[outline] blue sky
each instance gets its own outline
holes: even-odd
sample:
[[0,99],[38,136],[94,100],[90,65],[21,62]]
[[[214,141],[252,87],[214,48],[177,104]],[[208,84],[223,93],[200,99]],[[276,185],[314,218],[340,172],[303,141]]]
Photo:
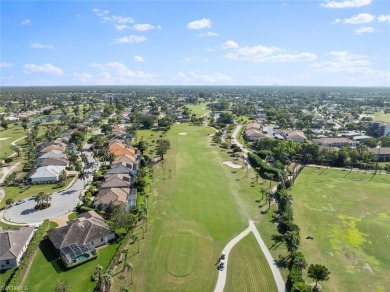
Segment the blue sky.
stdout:
[[390,6],[388,1],[367,0],[279,1],[217,1],[5,1],[1,1],[1,48],[0,55],[1,85],[233,85],[261,85],[356,86],[390,86]]

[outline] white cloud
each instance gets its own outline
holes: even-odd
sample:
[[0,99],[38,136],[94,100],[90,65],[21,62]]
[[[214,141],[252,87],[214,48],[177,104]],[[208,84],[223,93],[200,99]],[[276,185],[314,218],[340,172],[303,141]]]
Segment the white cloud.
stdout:
[[182,84],[191,85],[195,85],[216,84],[228,84],[232,82],[233,80],[232,78],[226,75],[217,72],[210,74],[199,74],[198,72],[194,71],[190,71],[186,73],[180,72],[177,74],[178,78],[182,83]]
[[129,29],[131,27],[128,25],[134,23],[134,19],[131,17],[125,17],[121,16],[113,15],[110,14],[109,10],[101,10],[97,8],[93,8],[95,9],[92,9],[92,12],[100,18],[103,23],[112,23],[116,30],[117,30],[121,31],[125,29]]
[[121,31],[127,29],[131,28],[130,27],[129,25],[125,24],[116,24],[113,26],[117,29],[115,30]]
[[0,68],[9,68],[13,66],[13,64],[8,62],[0,62]]
[[157,26],[150,24],[146,23],[144,24],[137,24],[133,25],[132,29],[133,28],[135,30],[140,31],[157,30],[161,29],[161,26],[157,25]]
[[353,8],[366,6],[371,4],[372,0],[347,0],[341,1],[327,0],[321,4],[322,7],[327,8]]
[[114,40],[114,43],[138,43],[146,41],[148,39],[144,36],[132,35],[127,35],[129,36],[124,36],[120,38]]
[[371,33],[375,31],[373,27],[363,26],[359,27],[359,28],[355,30],[355,33],[360,35],[361,34],[367,33]]
[[361,13],[350,18],[342,19],[337,19],[336,18],[335,23],[356,24],[369,23],[375,20],[375,16],[367,13]]
[[222,48],[224,49],[235,48],[239,48],[239,47],[238,43],[232,40],[229,40],[222,44]]
[[79,83],[95,85],[106,85],[139,84],[149,84],[154,77],[153,75],[139,70],[135,71],[130,69],[125,65],[121,63],[117,62],[109,62],[105,64],[95,63],[90,64],[90,67],[96,70],[94,73],[82,72],[75,72],[73,75],[74,80]]
[[377,20],[380,22],[385,22],[390,23],[390,14],[386,14],[388,15],[381,15],[377,17]]
[[138,55],[134,56],[134,59],[133,57],[134,61],[139,62],[143,62],[144,60],[145,59],[141,56]]
[[33,24],[31,23],[33,22],[29,19],[24,19],[21,23],[21,25],[25,26]]
[[280,48],[276,47],[267,47],[262,45],[258,45],[251,47],[242,47],[234,41],[230,40],[221,45],[223,49],[230,49],[231,51],[224,56],[227,58],[233,60],[242,60],[252,62],[292,62],[313,61],[318,57],[312,53],[302,52],[298,53],[296,52],[288,53],[284,50]]
[[370,66],[371,64],[368,57],[363,55],[353,54],[347,51],[333,51],[326,54],[331,57],[331,60],[318,63],[312,65],[312,68],[316,69],[319,71],[329,72],[333,73],[337,72],[356,73],[362,73],[371,71]]
[[373,69],[372,64],[369,57],[367,56],[357,54],[353,54],[347,51],[333,51],[328,53],[329,59],[325,61],[314,64],[310,66],[317,71],[331,73],[329,74],[341,73],[341,81],[345,84],[358,84],[361,86],[376,86],[383,85],[387,86],[390,82],[390,71],[384,71]]
[[34,72],[41,72],[48,73],[56,75],[63,75],[63,71],[61,68],[53,66],[52,64],[45,64],[41,65],[31,64],[26,64],[23,66],[25,70],[25,73]]
[[188,23],[187,26],[188,29],[198,29],[211,28],[211,23],[210,19],[203,18],[203,19],[193,21]]
[[54,49],[54,47],[53,46],[49,44],[35,43],[31,43],[30,46],[32,48],[48,49]]
[[197,36],[202,37],[213,37],[218,36],[218,34],[213,32],[203,32],[205,33],[201,33]]

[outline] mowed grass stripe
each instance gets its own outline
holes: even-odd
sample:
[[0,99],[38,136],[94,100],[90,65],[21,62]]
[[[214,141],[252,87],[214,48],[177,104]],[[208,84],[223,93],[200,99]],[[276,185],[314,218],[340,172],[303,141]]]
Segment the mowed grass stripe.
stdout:
[[[165,156],[164,167],[160,164],[154,167],[154,174],[153,191],[149,199],[149,210],[150,218],[148,238],[144,241],[140,256],[133,257],[135,283],[133,287],[135,291],[213,291],[218,273],[214,264],[224,246],[235,236],[247,227],[247,218],[241,218],[231,191],[229,182],[231,178],[227,176],[216,152],[210,145],[210,139],[208,135],[215,132],[211,129],[202,126],[174,125],[165,137],[171,142],[171,148]],[[137,136],[143,135],[141,130]],[[178,135],[184,132],[188,135]],[[183,237],[185,233],[187,238]]]
[[238,291],[242,292],[247,291],[249,292],[254,291],[278,291],[275,282],[269,279],[273,279],[272,273],[265,259],[253,234],[254,233],[250,233],[237,244],[232,250],[229,256],[228,271],[227,280],[224,291],[227,292],[231,291],[233,292]]
[[[390,280],[388,276],[390,272],[390,255],[389,251],[390,237],[390,214],[388,206],[390,205],[390,175],[376,175],[345,171],[328,169],[306,168],[299,176],[292,190],[295,221],[301,229],[301,243],[300,247],[309,263],[317,263],[325,265],[331,271],[330,280],[323,283],[324,290],[333,291],[385,291],[390,285]],[[315,240],[305,240],[306,236],[312,236]]]

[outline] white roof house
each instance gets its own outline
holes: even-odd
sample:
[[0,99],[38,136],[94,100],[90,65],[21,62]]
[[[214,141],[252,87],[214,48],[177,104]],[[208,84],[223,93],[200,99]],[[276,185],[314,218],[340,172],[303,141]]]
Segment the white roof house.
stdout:
[[51,165],[47,166],[43,166],[36,169],[35,171],[29,178],[33,183],[46,182],[57,181],[59,180],[59,176],[62,171],[65,170],[65,166],[56,166]]

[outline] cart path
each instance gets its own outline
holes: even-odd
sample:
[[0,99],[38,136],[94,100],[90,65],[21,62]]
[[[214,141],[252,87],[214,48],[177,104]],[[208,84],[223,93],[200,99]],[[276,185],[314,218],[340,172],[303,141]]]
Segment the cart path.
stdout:
[[[9,175],[8,174],[12,173],[15,168],[17,168],[20,163],[21,162],[17,162],[17,163],[13,165],[13,166],[9,168],[7,167],[3,167],[2,170],[2,175],[0,179],[0,184],[4,182],[5,178]],[[0,187],[0,202],[2,201],[5,196],[5,194],[4,190]]]
[[277,286],[278,292],[286,292],[285,284],[283,279],[278,268],[277,268],[273,258],[261,237],[253,221],[249,219],[249,226],[242,232],[228,243],[223,250],[225,254],[225,268],[223,271],[219,271],[218,280],[214,292],[223,292],[225,284],[227,275],[228,261],[229,254],[232,248],[241,240],[252,231],[269,265]]

